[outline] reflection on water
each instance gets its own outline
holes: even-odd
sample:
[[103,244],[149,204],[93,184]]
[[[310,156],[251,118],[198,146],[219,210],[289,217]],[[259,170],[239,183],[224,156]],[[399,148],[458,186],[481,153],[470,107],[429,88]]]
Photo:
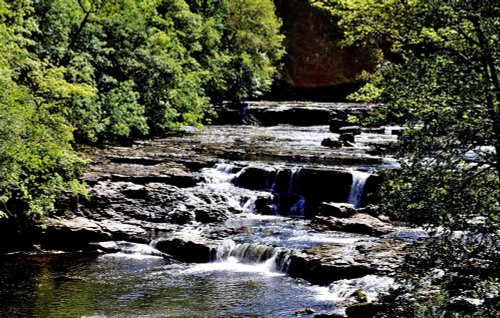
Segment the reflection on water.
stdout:
[[3,256],[0,260],[0,297],[2,304],[1,317],[266,317],[291,317],[294,311],[313,306],[317,310],[331,310],[331,302],[323,302],[315,299],[314,289],[282,274],[270,272],[260,265],[238,264],[232,259],[227,262],[197,265],[167,264],[161,257],[148,255],[134,255],[119,253],[100,256],[84,254],[19,255]]

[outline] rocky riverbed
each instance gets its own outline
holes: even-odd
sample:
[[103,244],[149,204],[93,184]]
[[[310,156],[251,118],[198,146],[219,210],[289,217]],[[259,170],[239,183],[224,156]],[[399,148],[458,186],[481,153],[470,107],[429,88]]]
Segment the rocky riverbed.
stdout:
[[[210,264],[267,264],[267,269],[326,288],[332,299],[332,310],[322,309],[321,315],[344,315],[342,308],[357,303],[371,303],[377,296],[377,285],[381,291],[388,289],[403,256],[403,250],[408,238],[384,216],[378,214],[371,195],[376,193],[381,181],[377,174],[378,170],[398,167],[393,160],[378,155],[379,150],[396,140],[398,130],[393,128],[367,129],[354,126],[347,119],[353,115],[361,116],[368,111],[368,106],[355,104],[251,103],[244,109],[222,109],[218,125],[208,126],[202,130],[191,128],[161,139],[138,141],[127,147],[110,147],[86,150],[92,162],[82,177],[89,187],[90,200],[60,199],[58,214],[45,219],[30,232],[30,239],[43,250],[92,251],[108,254],[125,253],[161,256],[167,262]],[[153,250],[132,248],[144,243]],[[358,309],[351,309],[346,313],[354,317]],[[327,139],[336,141],[335,145],[324,145]],[[313,315],[314,310],[298,313]],[[370,294],[369,300],[359,294]]]

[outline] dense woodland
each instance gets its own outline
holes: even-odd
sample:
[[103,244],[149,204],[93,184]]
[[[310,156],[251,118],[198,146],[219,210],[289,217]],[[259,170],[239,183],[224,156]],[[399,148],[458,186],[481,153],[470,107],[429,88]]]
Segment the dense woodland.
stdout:
[[[53,211],[55,197],[63,192],[86,196],[85,186],[76,179],[87,160],[75,150],[78,145],[127,142],[134,139],[158,136],[182,126],[207,124],[214,115],[213,105],[225,100],[237,102],[262,96],[280,74],[280,64],[285,53],[282,23],[271,0],[36,0],[0,0],[0,203],[0,217],[40,216]],[[384,173],[385,182],[379,200],[382,211],[391,217],[434,230],[432,243],[414,246],[405,268],[400,292],[388,297],[382,316],[403,317],[498,317],[500,312],[499,252],[500,170],[500,8],[496,1],[425,0],[310,0],[331,24],[326,28],[339,39],[317,47],[324,51],[330,46],[364,52],[362,81],[367,84],[350,98],[354,100],[384,105],[362,124],[399,124],[407,127],[393,153],[400,158],[401,169]],[[291,55],[282,79],[286,81],[303,80],[301,76],[291,76],[304,68],[290,68]],[[439,281],[439,290],[426,289],[430,280]],[[291,50],[300,50],[300,46],[290,38]],[[472,306],[471,299],[480,300],[480,306]],[[275,1],[282,10],[287,5],[282,1]]]
[[[397,317],[498,317],[500,313],[500,248],[499,243],[500,179],[500,55],[500,7],[497,1],[469,1],[447,0],[417,1],[380,1],[322,0],[313,3],[331,12],[337,18],[345,36],[343,40],[345,44],[356,44],[379,52],[380,63],[376,71],[365,75],[369,83],[351,97],[357,100],[383,104],[382,109],[371,117],[372,121],[397,123],[407,127],[394,151],[400,159],[401,169],[386,173],[380,203],[382,210],[392,216],[432,230],[434,240],[422,246],[414,246],[404,270],[406,277],[400,291],[389,303],[397,305],[386,310],[385,315]],[[438,281],[441,289],[429,290],[429,281]],[[474,299],[481,299],[480,306],[471,305]]]
[[279,32],[281,23],[274,13],[274,6],[271,0],[231,1],[164,0],[152,1],[118,0],[88,1],[40,1],[0,1],[0,40],[1,60],[0,135],[2,147],[0,151],[0,216],[13,216],[17,214],[41,215],[52,210],[55,195],[70,188],[76,194],[85,194],[85,188],[75,179],[85,159],[74,151],[74,144],[121,142],[142,137],[159,135],[184,125],[199,125],[210,120],[214,113],[212,105],[223,100],[239,101],[260,95],[268,89],[277,73],[278,62],[283,54],[283,37]]

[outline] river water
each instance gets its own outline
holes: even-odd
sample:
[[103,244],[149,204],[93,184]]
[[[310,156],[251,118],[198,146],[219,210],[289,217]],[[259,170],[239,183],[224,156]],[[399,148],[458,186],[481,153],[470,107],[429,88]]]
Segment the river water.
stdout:
[[[312,308],[317,313],[343,312],[339,303],[362,286],[372,298],[376,297],[376,290],[389,288],[392,279],[370,275],[361,279],[340,281],[328,287],[313,286],[304,281],[286,276],[286,259],[276,260],[277,251],[284,249],[297,251],[323,244],[350,244],[359,240],[375,239],[364,235],[335,232],[319,232],[309,228],[310,221],[303,218],[301,198],[291,207],[287,217],[276,215],[259,215],[255,208],[255,198],[272,194],[272,184],[267,191],[240,189],[231,182],[236,175],[234,165],[241,167],[242,163],[225,160],[214,167],[201,171],[206,181],[190,190],[188,197],[195,205],[200,193],[216,198],[214,205],[235,209],[240,212],[225,223],[226,228],[245,229],[229,239],[221,241],[212,262],[204,264],[188,264],[168,261],[156,253],[152,245],[130,245],[134,248],[110,254],[47,252],[24,254],[12,254],[0,256],[0,317],[292,317],[296,311]],[[224,128],[210,128],[201,135],[198,146],[208,143],[230,144],[250,142],[243,139],[257,139],[261,148],[278,147],[286,154],[304,153],[317,157],[327,156],[336,151],[318,146],[322,139],[331,135],[326,126],[313,126],[300,129],[280,126],[270,128],[256,127]],[[366,173],[391,164],[381,160],[378,166],[368,165],[343,167],[353,171],[354,180],[348,201],[358,207]],[[365,156],[368,142],[392,140],[392,136],[364,134],[359,138],[359,146],[343,151],[352,156]],[[257,160],[256,164],[272,167],[287,167],[293,171],[300,169],[303,164],[284,161]],[[202,235],[205,225],[195,223],[187,225],[179,230],[192,235]],[[289,192],[293,191],[293,172],[290,178]]]

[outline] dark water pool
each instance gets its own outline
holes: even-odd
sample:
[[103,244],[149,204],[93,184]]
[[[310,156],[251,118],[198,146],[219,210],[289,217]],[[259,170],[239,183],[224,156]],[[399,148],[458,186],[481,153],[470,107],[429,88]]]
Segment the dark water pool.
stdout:
[[333,310],[332,301],[319,300],[320,289],[290,278],[280,273],[269,271],[261,265],[248,265],[232,263],[188,265],[182,264],[166,264],[162,258],[153,256],[114,254],[108,255],[66,254],[24,255],[1,256],[0,261],[0,284],[1,317],[267,317],[294,317],[294,311],[310,307],[319,312]]

